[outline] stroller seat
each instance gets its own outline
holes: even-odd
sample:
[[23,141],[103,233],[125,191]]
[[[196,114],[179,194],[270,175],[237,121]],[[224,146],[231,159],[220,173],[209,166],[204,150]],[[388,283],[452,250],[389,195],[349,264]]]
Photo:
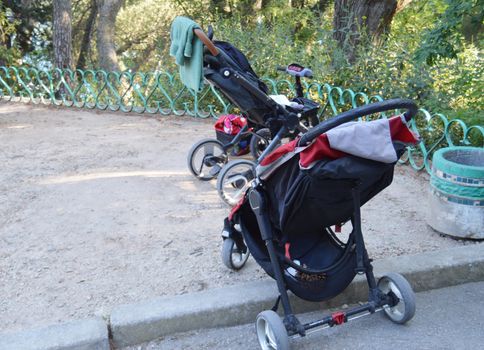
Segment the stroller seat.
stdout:
[[[213,44],[217,51],[217,55],[212,55],[207,49],[204,56],[204,68],[203,73],[206,80],[220,90],[225,97],[240,109],[243,115],[247,117],[250,122],[263,127],[269,127],[273,136],[276,134],[284,123],[284,119],[290,119],[289,114],[295,116],[299,114],[299,119],[310,121],[316,125],[319,104],[301,96],[291,99],[299,106],[286,106],[276,103],[269,95],[269,87],[260,79],[252,68],[246,56],[238,49],[230,43],[222,41],[214,41]],[[294,129],[299,122],[297,118],[292,121]]]

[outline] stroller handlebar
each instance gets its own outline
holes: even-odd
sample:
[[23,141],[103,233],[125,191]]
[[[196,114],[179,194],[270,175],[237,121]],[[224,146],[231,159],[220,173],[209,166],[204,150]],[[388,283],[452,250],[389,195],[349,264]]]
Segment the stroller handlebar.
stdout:
[[404,114],[405,119],[408,123],[418,112],[418,108],[414,101],[407,99],[391,99],[358,107],[342,113],[333,118],[323,121],[303,135],[299,141],[299,146],[307,145],[320,135],[333,128],[342,124],[367,115],[383,112],[395,109],[404,109],[408,110]]
[[276,70],[284,72],[290,75],[298,77],[313,78],[313,74],[312,70],[296,63],[291,63],[290,65],[286,66],[278,66],[277,65]]
[[217,48],[208,36],[207,36],[203,30],[197,28],[193,30],[194,34],[198,37],[207,48],[213,56],[218,56],[219,52]]

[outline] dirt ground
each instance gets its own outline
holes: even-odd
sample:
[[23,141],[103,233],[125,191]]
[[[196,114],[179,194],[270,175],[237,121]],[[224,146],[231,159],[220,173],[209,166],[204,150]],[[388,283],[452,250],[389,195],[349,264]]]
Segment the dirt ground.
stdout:
[[[179,294],[236,284],[245,281],[267,278],[251,258],[243,270],[237,273],[228,271],[221,263],[220,254],[221,242],[220,233],[227,208],[219,199],[215,190],[215,182],[199,182],[187,171],[186,155],[191,145],[199,139],[213,135],[212,122],[186,117],[160,117],[69,109],[61,109],[2,103],[0,111],[0,332],[23,329],[91,315],[107,315],[113,306],[159,296]],[[425,222],[428,177],[424,174],[416,174],[411,168],[398,166],[393,184],[362,208],[363,227],[370,254],[376,258],[434,250],[467,244],[441,236],[430,229]]]

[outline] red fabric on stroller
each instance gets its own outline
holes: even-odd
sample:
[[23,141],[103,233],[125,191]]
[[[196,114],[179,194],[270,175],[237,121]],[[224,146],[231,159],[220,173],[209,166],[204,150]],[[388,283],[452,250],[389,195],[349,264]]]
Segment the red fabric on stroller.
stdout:
[[[360,149],[358,154],[352,153],[353,149],[346,152],[342,151],[346,147],[337,147],[336,142],[330,143],[329,132],[318,136],[308,147],[298,147],[298,138],[280,147],[266,157],[257,168],[257,173],[262,179],[266,179],[280,166],[290,159],[297,153],[300,159],[299,164],[302,169],[307,169],[311,167],[318,161],[324,159],[334,160],[349,155],[354,155],[363,158],[372,159],[370,155],[365,156],[365,149]],[[365,138],[369,148],[374,148],[374,153],[379,153],[381,150],[381,145],[384,141],[390,145],[394,142],[406,144],[414,144],[419,141],[418,136],[414,134],[400,116],[396,116],[382,121],[383,122],[388,121],[388,134],[378,135],[370,132]],[[360,126],[369,126],[371,122],[362,122]],[[394,162],[396,159],[390,162]]]
[[[292,159],[295,155],[299,155],[299,168],[304,169],[309,169],[317,162],[324,159],[331,160],[339,159],[349,155],[349,154],[339,150],[333,149],[330,144],[327,133],[325,133],[316,138],[309,146],[303,147],[297,147],[299,139],[296,139],[279,147],[265,158],[256,169],[258,175],[261,179],[266,180],[280,167]],[[387,118],[389,131],[388,138],[390,143],[399,143],[407,145],[417,143],[419,140],[418,135],[414,134],[403,120],[401,116],[396,116],[388,119]],[[245,199],[243,197],[240,202],[231,211],[229,215],[230,220],[233,216],[239,209]],[[372,122],[362,122],[363,125]],[[378,142],[374,143],[378,148]]]
[[214,126],[215,130],[222,132],[229,135],[234,135],[238,134],[243,127],[247,124],[247,119],[241,116],[232,114],[222,115],[217,121]]

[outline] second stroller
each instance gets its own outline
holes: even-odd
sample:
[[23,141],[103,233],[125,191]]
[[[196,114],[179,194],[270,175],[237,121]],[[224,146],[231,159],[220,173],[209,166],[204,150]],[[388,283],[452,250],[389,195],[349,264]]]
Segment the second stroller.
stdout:
[[[217,129],[217,139],[203,139],[193,145],[188,154],[187,161],[189,170],[200,180],[209,180],[218,177],[217,189],[221,198],[230,205],[234,205],[239,200],[253,177],[253,168],[278,129],[281,121],[277,121],[278,110],[283,109],[295,117],[299,125],[288,136],[293,138],[300,132],[316,124],[319,105],[313,101],[303,97],[301,78],[312,78],[311,70],[295,63],[283,68],[278,68],[294,76],[296,80],[296,97],[286,105],[277,104],[268,94],[269,90],[264,82],[260,80],[251,67],[247,59],[239,50],[229,43],[221,41],[211,41],[212,31],[206,36],[202,31],[197,29],[195,33],[202,40],[206,47],[204,55],[204,79],[214,86],[226,96],[241,112],[240,118],[246,119],[246,124],[240,127],[238,133],[224,136],[222,140]],[[256,162],[246,159],[233,160],[228,164],[230,155],[238,155],[232,151],[246,141],[250,141],[250,152]],[[232,77],[239,79],[241,83],[233,81]]]

